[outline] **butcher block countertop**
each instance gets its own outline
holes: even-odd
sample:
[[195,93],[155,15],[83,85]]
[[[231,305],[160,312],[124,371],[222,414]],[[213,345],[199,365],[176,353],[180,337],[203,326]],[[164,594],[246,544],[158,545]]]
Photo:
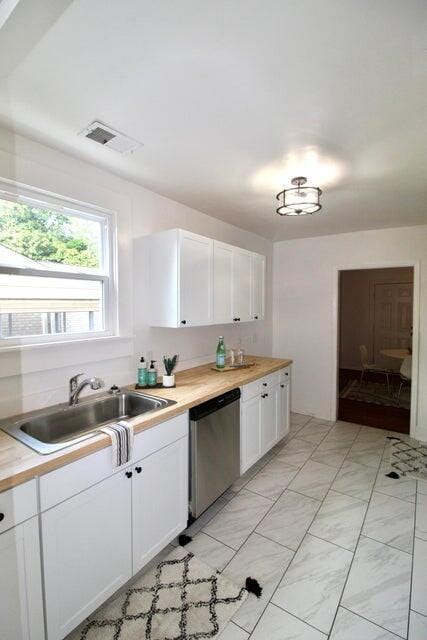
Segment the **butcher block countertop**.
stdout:
[[[218,372],[212,370],[212,363],[176,373],[176,387],[171,389],[162,388],[144,390],[143,393],[176,401],[175,404],[155,412],[133,418],[129,422],[133,424],[135,433],[148,429],[203,402],[213,398],[229,390],[246,384],[266,375],[281,369],[291,364],[291,360],[266,357],[257,357],[247,356],[247,360],[256,363],[253,367],[234,371]],[[109,446],[110,441],[107,435],[100,434],[78,444],[49,455],[39,454],[0,430],[0,492],[55,469]],[[129,389],[134,389],[134,385],[129,385]]]

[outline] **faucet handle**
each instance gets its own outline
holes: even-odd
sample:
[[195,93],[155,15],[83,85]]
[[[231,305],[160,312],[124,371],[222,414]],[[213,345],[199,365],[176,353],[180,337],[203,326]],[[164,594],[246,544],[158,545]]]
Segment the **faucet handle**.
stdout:
[[78,384],[78,379],[85,373],[78,373],[70,378],[69,382],[70,390],[73,391],[74,391]]

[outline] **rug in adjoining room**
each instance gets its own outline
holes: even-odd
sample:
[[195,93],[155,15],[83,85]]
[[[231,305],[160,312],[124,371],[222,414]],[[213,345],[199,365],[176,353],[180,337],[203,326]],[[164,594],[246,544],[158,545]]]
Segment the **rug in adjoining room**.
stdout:
[[155,567],[140,578],[127,591],[122,593],[91,616],[86,623],[70,636],[70,640],[199,640],[217,637],[247,597],[247,591],[201,561],[182,547],[178,547]]
[[348,382],[339,394],[340,398],[379,405],[386,406],[397,407],[410,410],[410,387],[408,386],[402,389],[399,401],[397,390],[392,388],[389,394],[387,384],[380,382],[363,382],[361,385],[359,380],[348,380]]

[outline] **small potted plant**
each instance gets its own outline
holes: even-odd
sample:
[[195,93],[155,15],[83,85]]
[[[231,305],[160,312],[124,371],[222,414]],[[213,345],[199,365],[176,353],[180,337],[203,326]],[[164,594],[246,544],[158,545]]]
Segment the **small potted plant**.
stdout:
[[175,384],[175,375],[172,373],[177,363],[178,355],[174,355],[172,358],[164,356],[163,358],[163,362],[166,373],[163,377],[163,387],[173,387]]

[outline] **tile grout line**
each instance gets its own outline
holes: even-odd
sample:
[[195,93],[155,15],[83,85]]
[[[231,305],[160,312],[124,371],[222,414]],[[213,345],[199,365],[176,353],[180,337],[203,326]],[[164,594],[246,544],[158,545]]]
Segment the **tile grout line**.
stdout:
[[411,567],[410,581],[409,604],[408,622],[407,629],[407,637],[409,637],[410,617],[411,612],[412,608],[412,592],[413,578],[414,568],[415,548],[416,528],[417,524],[418,504],[418,479],[416,482],[415,507],[414,527],[413,536],[413,551]]
[[[352,447],[362,432],[362,426],[360,426],[355,437],[348,448],[348,443],[341,448],[347,448],[347,452],[342,461],[340,466],[325,465],[335,469],[336,471],[327,491],[325,495],[322,499],[317,499],[293,490],[289,489],[289,486],[310,460],[324,441],[336,424],[332,424],[328,432],[320,442],[314,443],[304,439],[303,437],[299,436],[301,440],[304,440],[307,444],[316,445],[314,449],[310,454],[301,467],[296,467],[293,465],[289,465],[298,470],[294,477],[287,486],[283,488],[283,490],[277,498],[273,499],[246,488],[247,484],[257,477],[265,468],[269,463],[274,461],[278,457],[280,453],[287,444],[297,437],[301,430],[308,426],[311,420],[310,418],[306,423],[293,433],[288,432],[288,438],[284,437],[282,441],[284,443],[275,452],[272,456],[267,458],[265,462],[257,469],[256,473],[249,478],[239,489],[229,502],[238,496],[242,489],[257,496],[265,498],[272,501],[271,506],[265,514],[252,530],[244,541],[237,550],[230,547],[221,541],[208,534],[213,539],[234,551],[232,558],[227,563],[222,570],[222,572],[226,569],[249,539],[254,533],[269,541],[274,543],[291,552],[293,555],[288,565],[279,579],[277,584],[270,598],[263,609],[254,627],[250,633],[252,635],[268,605],[271,604],[285,611],[302,622],[324,634],[324,632],[318,629],[306,621],[301,619],[279,606],[272,603],[272,599],[274,596],[285,575],[292,563],[298,550],[308,534],[325,542],[332,544],[336,547],[347,551],[353,555],[335,614],[331,629],[329,633],[331,633],[342,598],[348,578],[354,559],[355,554],[357,549],[368,510],[371,502],[374,489],[384,458],[382,456],[379,461],[375,477],[371,487],[369,499],[366,500],[337,491],[335,492],[359,500],[362,504],[366,504],[366,510],[365,514],[354,551],[347,549],[346,548],[312,534],[309,533],[310,528],[318,514],[331,489],[333,483],[346,462],[352,460],[347,460]],[[294,551],[288,547],[256,531],[258,527],[269,514],[275,505],[282,496],[286,490],[288,490],[298,494],[318,501],[319,505],[296,551]],[[203,526],[205,526],[217,515],[223,510],[224,506],[220,511],[213,515],[211,519]],[[384,454],[386,443],[383,444],[382,454]],[[339,448],[339,442],[335,445]],[[404,503],[409,501],[402,500]],[[246,629],[241,628],[247,633]],[[200,531],[204,532],[202,527]],[[369,468],[373,468],[371,465]]]
[[[272,502],[271,506],[261,519],[259,520],[255,526],[251,531],[244,541],[239,547],[236,551],[236,552],[235,556],[246,543],[252,534],[255,533],[257,528],[270,512],[280,498],[287,489],[288,488],[284,488],[284,489],[278,498]],[[245,489],[246,484],[245,486],[244,484],[241,488],[232,499],[236,498],[239,493],[244,489],[255,495],[259,495],[259,497],[264,497],[262,498],[269,499],[261,495],[251,491],[249,489]],[[276,458],[279,454],[279,451],[294,438],[290,438],[280,449],[270,460],[271,461]],[[254,479],[258,474],[264,467],[266,465],[263,465],[258,471],[251,479]],[[232,560],[233,560],[234,556],[233,556],[223,569],[223,571],[225,570]],[[276,542],[264,536],[263,537],[265,538],[271,541],[272,542]],[[222,510],[222,509],[221,509],[214,517],[219,514]],[[283,439],[284,440],[288,434],[286,434]],[[284,545],[280,545],[287,549],[288,549],[288,547],[284,547]],[[216,540],[220,543],[222,541]],[[203,529],[200,530],[203,531]]]
[[[269,601],[263,611],[259,617],[257,622],[254,628],[251,633],[251,636],[269,603],[273,604],[272,599],[274,596],[285,575],[288,570],[294,559],[296,554],[304,540],[312,524],[323,504],[325,500],[336,477],[341,470],[346,460],[351,447],[350,448],[347,453],[340,466],[338,467],[333,481],[332,481],[328,491],[322,500],[319,500],[319,506],[312,518],[304,535],[296,551],[290,550],[294,554],[288,565],[284,571],[277,584],[275,589],[270,597]],[[239,549],[240,550],[244,545],[252,534],[256,533],[256,529],[270,512],[273,507],[287,489],[286,487],[275,501],[272,506],[258,523],[255,528],[249,535]],[[271,460],[275,459],[279,454],[282,449],[293,439],[295,438],[298,432],[297,432],[287,441],[285,443]],[[300,468],[298,472],[302,469],[311,457],[317,450],[321,443],[319,443],[304,463]],[[354,439],[352,445],[359,435],[361,431],[362,427],[360,426]],[[314,627],[305,621],[301,620],[303,623],[307,624],[318,631],[324,633],[315,627]],[[277,605],[273,605],[291,615],[294,615]],[[280,544],[273,540],[272,540],[266,536],[262,536],[270,541],[275,543]],[[228,566],[235,556],[232,557],[223,570]],[[254,479],[259,472],[258,472],[250,479]],[[243,487],[236,493],[239,493],[245,487]],[[376,478],[374,479],[373,485],[375,484]],[[353,553],[353,559],[355,551],[349,553]],[[280,545],[287,549],[290,548]],[[372,495],[373,488],[372,486],[371,493]],[[237,550],[235,555],[239,552]],[[332,425],[331,429],[335,426]],[[307,424],[310,422],[308,420]],[[378,475],[379,468],[377,472]],[[303,495],[302,493],[298,495]],[[307,495],[303,497],[308,497]],[[332,623],[331,630],[333,626]],[[334,620],[335,622],[335,615]],[[369,501],[368,504],[369,507]],[[385,443],[384,446],[385,448]],[[298,492],[293,492],[296,493]],[[367,501],[362,501],[365,502]],[[262,534],[257,534],[260,535]],[[359,536],[360,538],[360,533]],[[329,541],[324,541],[327,542]],[[357,544],[356,547],[357,549]],[[337,609],[338,611],[338,606]],[[296,617],[298,616],[293,616]]]
[[398,547],[394,546],[390,544],[377,539],[370,536],[365,533],[361,533],[362,537],[366,538],[370,540],[384,545],[394,550],[396,550],[406,554],[413,557],[413,553],[407,551]]
[[[288,565],[285,570],[281,576],[278,580],[278,586],[283,578],[283,576],[291,563],[295,555],[295,552],[287,547],[278,543],[263,535],[256,532],[256,530],[259,525],[270,512],[273,507],[287,489],[286,486],[278,498],[273,502],[270,508],[263,517],[256,525],[255,527],[250,533],[246,539],[232,557],[227,563],[221,571],[222,574],[243,547],[251,536],[255,534],[260,536],[272,543],[277,544],[283,548],[289,551],[293,554]],[[249,640],[252,635],[254,631],[266,609],[271,602],[271,595],[269,599],[266,603],[265,606],[262,610],[252,630],[249,634]],[[270,462],[274,460],[279,454],[283,447],[294,438],[296,434],[284,443],[277,452],[270,460]],[[254,479],[264,468],[264,464],[259,470],[250,480]],[[236,497],[246,485],[245,485],[236,493]],[[286,434],[283,439],[284,440],[288,434]],[[235,624],[232,618],[231,621]],[[249,488],[245,490],[250,491]],[[299,469],[296,475],[299,473]],[[259,493],[254,495],[260,495]],[[263,495],[259,497],[264,497]]]
[[[312,629],[321,634],[327,639],[328,635],[316,627],[295,615],[295,614],[288,611],[284,609],[278,605],[274,603],[270,599],[265,608],[263,612],[267,609],[268,605],[270,605],[282,611],[304,624],[308,626]],[[252,636],[262,617],[262,614],[258,619],[249,637],[249,640]]]
[[[377,473],[374,480],[370,496],[365,514],[359,534],[354,552],[353,553],[353,557],[348,570],[345,582],[344,583],[336,610],[330,633],[331,633],[335,623],[338,611],[341,605],[343,596],[347,585],[349,576],[354,563],[355,558],[356,554],[362,534],[363,529],[369,509],[374,491],[374,487],[379,475],[381,463],[378,468]],[[390,632],[389,630],[382,626],[377,624],[381,628]],[[354,614],[359,615],[354,612],[346,607],[345,608]],[[384,451],[386,446],[386,442],[385,441],[383,451]],[[409,618],[409,611],[408,613],[408,620]],[[366,619],[370,622],[373,621]],[[399,636],[400,638],[399,634],[394,634]]]
[[341,608],[355,616],[375,626],[384,631],[385,631],[389,634],[394,635],[397,639],[401,640],[405,640],[403,637],[398,634],[396,634],[383,627],[377,623],[374,622],[370,620],[364,616],[358,613],[357,614],[353,611],[344,605],[340,604],[340,608]]
[[[309,524],[307,529],[300,543],[297,548],[291,561],[288,566],[285,570],[282,576],[270,598],[270,602],[273,604],[272,600],[284,578],[301,546],[305,539],[317,515],[322,507],[327,495],[329,492],[329,490],[321,502],[320,500],[320,505]],[[338,604],[333,621],[331,625],[330,630],[327,634],[325,634],[328,639],[333,627],[335,622],[336,614],[340,605]],[[341,470],[347,458],[347,455],[343,460],[334,478],[335,479],[338,474]],[[324,633],[304,620],[300,620],[304,623],[310,626],[320,632]],[[274,605],[291,615],[288,611],[279,605]],[[355,439],[357,438],[360,432],[361,428],[360,427]],[[355,551],[349,553],[353,553],[353,561],[354,557]],[[330,486],[332,486],[334,481],[333,479]],[[353,563],[350,563],[349,572],[352,564]]]

